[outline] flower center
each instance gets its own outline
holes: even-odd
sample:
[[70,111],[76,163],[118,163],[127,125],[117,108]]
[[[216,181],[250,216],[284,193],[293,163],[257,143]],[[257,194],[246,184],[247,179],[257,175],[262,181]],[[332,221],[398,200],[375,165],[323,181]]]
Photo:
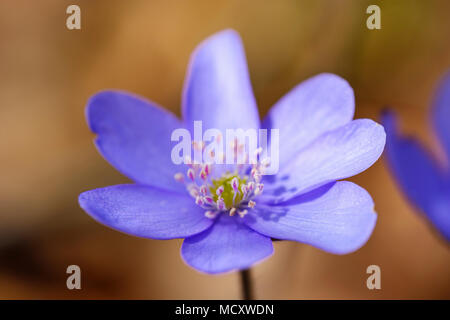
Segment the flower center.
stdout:
[[[265,158],[264,160],[253,164],[241,165],[237,165],[234,172],[227,171],[217,178],[213,174],[214,168],[214,164],[194,164],[190,159],[186,159],[185,162],[189,168],[184,176],[183,172],[175,174],[175,179],[181,183],[184,183],[188,192],[195,200],[196,204],[205,209],[205,216],[209,218],[214,218],[221,213],[226,213],[233,217],[236,214],[242,218],[256,205],[254,198],[260,194],[263,190],[264,185],[260,181],[265,168],[269,165],[269,159]],[[259,155],[262,149],[256,151]]]
[[235,192],[233,185],[237,186],[237,190],[239,190],[239,186],[245,186],[248,178],[247,175],[241,178],[238,174],[234,174],[226,173],[221,178],[217,179],[212,179],[212,184],[209,189],[215,201],[219,200],[220,196],[222,198],[226,208],[230,209],[237,204],[241,203],[244,198],[243,192]]

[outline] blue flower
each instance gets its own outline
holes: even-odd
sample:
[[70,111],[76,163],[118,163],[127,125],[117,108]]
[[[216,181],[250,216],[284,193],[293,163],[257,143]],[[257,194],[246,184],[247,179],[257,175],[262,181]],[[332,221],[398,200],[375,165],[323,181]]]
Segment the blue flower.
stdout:
[[[192,55],[182,98],[182,120],[153,103],[123,92],[106,90],[95,95],[88,102],[87,117],[90,128],[97,136],[95,143],[101,154],[118,170],[133,180],[134,184],[118,185],[84,192],[79,197],[80,206],[97,221],[114,229],[136,236],[155,239],[185,238],[181,248],[181,256],[188,265],[207,273],[218,273],[247,268],[273,253],[272,239],[291,240],[309,244],[331,253],[344,254],[357,250],[369,239],[377,219],[372,198],[365,190],[351,182],[339,181],[357,174],[369,168],[380,156],[384,148],[385,134],[382,126],[368,119],[353,120],[354,110],[354,91],[344,79],[332,74],[320,74],[300,84],[275,104],[261,124],[252,89],[241,39],[235,31],[226,30],[212,36],[199,45]],[[262,175],[259,166],[253,165],[243,170],[234,166],[231,171],[216,170],[208,165],[191,163],[176,165],[171,159],[171,135],[178,127],[193,131],[193,122],[201,119],[204,129],[216,128],[223,132],[227,129],[279,129],[279,171],[277,175]]]
[[386,157],[392,172],[401,188],[411,203],[423,213],[446,240],[450,242],[450,173],[448,169],[450,162],[450,73],[443,80],[437,92],[431,113],[432,123],[446,155],[447,164],[438,162],[417,140],[410,137],[405,137],[398,132],[395,113],[388,111],[383,115],[382,121],[386,129],[387,134]]

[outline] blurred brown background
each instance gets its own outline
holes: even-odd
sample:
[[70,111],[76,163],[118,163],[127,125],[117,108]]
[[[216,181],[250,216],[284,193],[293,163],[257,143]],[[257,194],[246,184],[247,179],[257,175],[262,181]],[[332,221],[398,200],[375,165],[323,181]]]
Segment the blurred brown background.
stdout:
[[[101,158],[92,143],[93,136],[88,129],[84,117],[84,106],[89,96],[104,88],[119,88],[143,95],[179,114],[180,94],[189,54],[201,40],[219,30],[231,27],[240,32],[245,45],[254,91],[263,117],[271,105],[297,83],[319,72],[334,72],[347,79],[356,91],[357,116],[378,119],[383,106],[390,105],[400,114],[404,130],[435,146],[428,120],[429,105],[437,82],[450,66],[450,1],[376,0],[281,1],[240,0],[202,1],[76,1],[45,0],[41,1],[5,0],[0,5],[0,298],[137,298],[141,299],[192,298],[240,298],[238,274],[215,276],[203,275],[184,265],[179,255],[180,241],[157,241],[135,238],[108,229],[95,222],[78,207],[77,196],[81,191],[128,181]],[[450,251],[406,201],[396,187],[383,162],[379,162],[353,180],[368,190],[374,198],[379,216],[377,227],[367,245],[357,252],[346,256],[335,256],[298,243],[278,242],[272,258],[254,268],[256,298],[283,299],[352,298],[361,299],[450,298]],[[78,264],[82,271],[82,291],[69,291],[66,287],[66,266]],[[82,30],[66,30],[66,8],[70,3],[81,6]],[[372,264],[380,265],[382,274],[382,289],[370,291],[366,287],[366,267]],[[381,8],[382,29],[371,31],[366,28],[366,7],[377,3]]]

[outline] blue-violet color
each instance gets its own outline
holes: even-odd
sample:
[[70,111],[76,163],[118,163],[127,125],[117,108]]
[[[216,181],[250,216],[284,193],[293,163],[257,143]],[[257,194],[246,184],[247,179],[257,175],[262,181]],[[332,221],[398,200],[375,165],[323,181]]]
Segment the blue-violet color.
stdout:
[[407,198],[427,219],[440,233],[446,240],[450,242],[450,172],[449,168],[450,162],[450,73],[443,78],[436,94],[431,111],[431,122],[445,154],[445,160],[441,161],[415,139],[404,135],[400,134],[397,125],[396,115],[392,111],[388,111],[383,114],[382,121],[386,129],[387,135],[386,156],[390,169]]
[[[247,268],[273,254],[272,239],[291,240],[311,245],[334,254],[344,254],[352,252],[364,245],[372,233],[377,219],[373,201],[368,192],[354,183],[340,180],[353,176],[367,169],[380,157],[385,145],[385,132],[382,126],[369,119],[354,120],[354,93],[349,84],[338,76],[331,74],[319,74],[299,84],[273,106],[264,120],[260,121],[248,71],[243,45],[238,34],[232,30],[225,30],[213,35],[201,43],[192,54],[182,94],[182,120],[154,103],[120,91],[104,91],[92,96],[87,105],[87,120],[91,130],[97,135],[95,143],[102,156],[118,170],[130,178],[135,183],[107,187],[84,192],[79,197],[80,206],[97,221],[114,229],[136,236],[154,239],[185,238],[180,251],[183,260],[197,270],[208,273],[219,273]],[[222,176],[205,166],[175,165],[171,159],[171,133],[178,128],[193,129],[193,121],[202,120],[204,129],[279,129],[279,170],[277,175],[259,175],[256,169],[253,177],[247,180],[239,172]],[[230,207],[221,195],[231,192],[240,199]],[[232,184],[226,190],[218,184],[226,181]],[[204,181],[211,181],[208,186],[201,185]],[[210,202],[212,210],[206,210]]]

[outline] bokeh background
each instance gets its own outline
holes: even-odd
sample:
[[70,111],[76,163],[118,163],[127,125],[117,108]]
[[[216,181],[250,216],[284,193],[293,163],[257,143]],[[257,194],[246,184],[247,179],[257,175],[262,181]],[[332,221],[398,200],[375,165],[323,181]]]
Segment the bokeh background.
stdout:
[[[388,105],[400,114],[404,131],[416,135],[439,155],[439,150],[428,121],[430,105],[437,82],[450,67],[450,1],[376,0],[298,0],[140,1],[44,0],[40,1],[2,0],[0,6],[0,299],[48,299],[111,298],[164,299],[224,299],[240,297],[239,275],[235,273],[217,276],[204,275],[184,265],[179,255],[181,240],[157,241],[136,238],[110,230],[95,222],[80,209],[77,203],[77,195],[85,190],[129,181],[111,167],[96,151],[84,117],[84,108],[88,98],[103,88],[119,88],[145,96],[179,114],[180,95],[190,51],[204,38],[219,30],[232,27],[241,33],[245,46],[254,90],[261,116],[285,93],[302,80],[321,72],[334,72],[347,79],[355,90],[358,116],[378,119],[382,109]],[[352,179],[370,192],[375,201],[379,219],[372,237],[361,250],[347,256],[335,256],[306,245],[289,242],[276,242],[274,256],[253,268],[256,299],[450,299],[450,250],[414,209],[407,203],[381,160],[366,172]],[[82,271],[82,291],[66,289],[66,266],[78,264]],[[66,30],[66,7],[74,3],[81,7],[82,30]],[[372,264],[381,266],[382,289],[369,291],[366,286],[366,267]],[[366,7],[377,3],[381,8],[382,30],[366,29]]]

